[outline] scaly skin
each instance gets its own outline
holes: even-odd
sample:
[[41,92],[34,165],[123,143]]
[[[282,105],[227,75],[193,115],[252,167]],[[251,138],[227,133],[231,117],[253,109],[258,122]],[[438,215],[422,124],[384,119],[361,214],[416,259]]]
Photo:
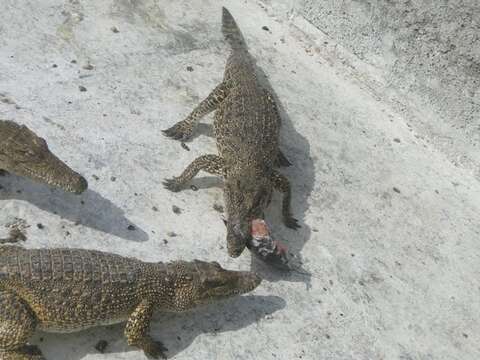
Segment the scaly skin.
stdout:
[[164,131],[165,135],[177,140],[185,141],[190,138],[199,119],[212,111],[216,110],[214,121],[215,135],[219,155],[204,155],[198,158],[179,176],[165,181],[164,186],[173,191],[179,191],[201,170],[224,177],[224,197],[227,215],[227,248],[230,256],[236,257],[241,254],[250,238],[250,226],[252,219],[264,217],[264,211],[271,201],[273,188],[283,193],[283,201],[282,212],[285,225],[294,229],[298,228],[297,220],[292,217],[290,209],[291,191],[289,180],[274,168],[292,165],[279,149],[279,132],[281,123],[276,104],[271,94],[260,85],[256,77],[254,63],[248,51],[240,31],[233,18],[227,9],[223,8],[222,31],[233,51],[227,61],[223,82],[216,87],[208,97],[197,106],[187,118]]
[[11,121],[0,120],[0,171],[7,171],[19,176],[27,177],[35,181],[63,189],[65,191],[71,192],[79,194],[86,190],[88,186],[87,181],[80,175],[74,171],[49,151],[47,144],[44,139],[39,137],[25,126],[19,125]]
[[227,271],[215,262],[210,263],[196,260],[192,262],[179,261],[168,263],[148,263],[135,259],[98,251],[60,248],[54,249],[27,249],[12,245],[2,245],[0,249],[0,359],[23,360],[39,360],[43,358],[37,348],[27,345],[28,340],[36,329],[51,332],[73,332],[95,326],[111,324],[126,321],[125,334],[128,344],[142,349],[146,355],[156,359],[165,357],[166,348],[159,342],[152,339],[148,334],[151,317],[154,310],[170,312],[181,312],[203,304],[252,291],[262,280],[252,272]]

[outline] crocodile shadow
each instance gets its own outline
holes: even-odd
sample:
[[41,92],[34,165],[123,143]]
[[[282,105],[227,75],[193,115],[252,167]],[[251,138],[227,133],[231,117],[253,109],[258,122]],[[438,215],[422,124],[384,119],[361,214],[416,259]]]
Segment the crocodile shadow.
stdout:
[[[202,136],[214,139],[215,137],[214,132],[214,128],[212,124],[203,123],[199,123],[195,129],[194,133],[192,137],[189,141],[190,142],[194,140],[196,138]],[[207,119],[207,117],[204,118]]]
[[[292,164],[290,167],[283,167],[278,170],[290,180],[292,191],[292,213],[302,227],[296,230],[291,230],[283,224],[281,212],[281,195],[276,191],[272,202],[266,212],[266,219],[272,230],[273,238],[280,241],[288,247],[289,252],[293,257],[293,263],[295,267],[300,267],[302,263],[301,252],[306,243],[311,237],[311,229],[305,222],[306,213],[309,207],[309,198],[313,190],[315,181],[315,169],[314,162],[310,154],[310,145],[306,137],[297,132],[292,122],[280,100],[270,83],[267,76],[262,69],[256,66],[257,79],[264,88],[270,92],[276,103],[282,121],[280,137],[280,148]],[[260,261],[252,253],[252,270],[258,273],[263,278],[270,281],[276,281],[280,280],[296,282],[305,282],[308,286],[310,282],[310,275],[294,272],[286,272],[278,271]]]
[[[189,312],[178,314],[155,314],[151,324],[151,334],[154,339],[161,340],[169,350],[166,354],[168,358],[172,358],[183,351],[193,343],[196,337],[202,334],[213,337],[222,332],[232,332],[243,328],[262,320],[267,315],[271,315],[285,307],[286,303],[282,298],[275,296],[261,296],[247,295],[209,305],[205,307],[201,307]],[[81,360],[89,353],[98,353],[94,348],[99,340],[106,340],[108,345],[104,352],[110,354],[130,352],[140,350],[128,346],[123,334],[125,323],[110,326],[93,328],[82,332],[70,334],[50,334],[38,332],[31,341],[40,347],[45,357],[51,360]],[[139,354],[139,359],[144,356]]]
[[[51,188],[45,185],[36,183],[28,179],[9,174],[1,178],[0,196],[0,200],[9,200],[13,199],[27,202],[36,206],[41,209],[57,215],[72,222],[98,230],[128,240],[140,242],[148,240],[148,234],[131,222],[125,216],[124,211],[105,198],[95,191],[88,189],[81,195],[76,195]],[[128,230],[130,225],[134,225],[134,230]]]

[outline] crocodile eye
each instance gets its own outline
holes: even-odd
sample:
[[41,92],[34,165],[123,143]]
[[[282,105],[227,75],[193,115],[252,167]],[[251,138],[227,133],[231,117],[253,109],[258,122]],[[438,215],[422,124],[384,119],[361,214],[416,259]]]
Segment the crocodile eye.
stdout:
[[213,263],[212,261],[212,265],[213,265],[217,268],[221,268],[221,266],[218,262],[214,261]]

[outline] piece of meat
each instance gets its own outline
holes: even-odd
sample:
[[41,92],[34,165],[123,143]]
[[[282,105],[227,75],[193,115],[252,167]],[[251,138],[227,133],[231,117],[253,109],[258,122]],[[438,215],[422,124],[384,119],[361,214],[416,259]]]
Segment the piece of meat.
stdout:
[[277,240],[274,240],[271,236],[268,226],[263,219],[253,219],[251,226],[251,234],[252,236],[247,246],[253,254],[266,263],[282,270],[291,270],[289,264],[288,247]]

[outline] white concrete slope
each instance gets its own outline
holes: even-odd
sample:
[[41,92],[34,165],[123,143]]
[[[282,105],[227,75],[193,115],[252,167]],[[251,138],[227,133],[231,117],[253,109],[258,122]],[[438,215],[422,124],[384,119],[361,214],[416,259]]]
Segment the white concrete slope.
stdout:
[[[267,279],[252,294],[181,315],[159,314],[152,323],[152,335],[165,343],[172,359],[376,359],[480,359],[480,309],[480,185],[472,172],[458,167],[424,135],[419,135],[406,115],[373,91],[363,79],[346,70],[341,56],[326,56],[314,43],[326,36],[299,18],[289,19],[254,1],[205,1],[103,0],[99,1],[49,0],[39,2],[3,0],[0,15],[0,117],[25,124],[47,139],[51,150],[88,178],[90,189],[80,196],[65,194],[14,176],[0,177],[0,238],[7,234],[6,224],[23,219],[28,225],[26,247],[80,247],[110,251],[151,261],[198,258],[217,261],[230,269],[254,269]],[[188,144],[190,151],[162,136],[161,131],[182,118],[221,80],[228,49],[220,33],[221,5],[226,5],[237,20],[254,55],[280,100],[283,118],[282,149],[294,165],[282,170],[293,183],[293,209],[303,228],[295,232],[282,226],[277,195],[267,217],[277,238],[282,239],[300,257],[311,278],[295,273],[285,276],[253,262],[247,250],[239,259],[230,259],[226,252],[224,226],[213,204],[222,204],[221,182],[203,173],[194,183],[200,190],[170,193],[161,186],[162,179],[176,175],[199,154],[217,152],[209,125],[201,125],[201,134]],[[38,333],[33,340],[50,360],[143,359],[143,354],[127,345],[120,325],[66,335]],[[102,355],[94,347],[100,338],[110,343]],[[173,204],[183,210],[178,215],[172,211]],[[421,109],[410,108],[409,114],[421,113]],[[211,123],[211,115],[202,122]]]

